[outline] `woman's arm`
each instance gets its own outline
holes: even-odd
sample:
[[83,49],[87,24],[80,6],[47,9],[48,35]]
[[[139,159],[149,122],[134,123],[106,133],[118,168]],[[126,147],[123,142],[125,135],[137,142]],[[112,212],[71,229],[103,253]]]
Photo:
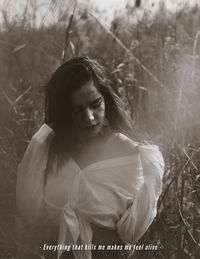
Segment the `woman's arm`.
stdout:
[[151,224],[157,213],[157,202],[162,190],[162,179],[164,168],[164,162],[161,154],[157,146],[151,145],[142,145],[138,147],[141,159],[141,163],[144,177],[144,182],[140,188],[133,203],[127,210],[121,218],[117,224],[118,233],[121,239],[126,242],[133,243],[137,242],[143,235],[147,230]]
[[52,131],[45,123],[36,133],[32,138],[20,163],[18,167],[16,186],[16,200],[17,210],[18,214],[16,215],[15,226],[16,234],[18,245],[18,256],[20,256],[28,258],[37,256],[39,258],[39,253],[41,253],[40,247],[46,238],[47,229],[45,223],[45,209],[43,203],[44,178],[44,174],[46,167],[49,147],[52,137]]
[[40,220],[42,216],[43,212],[43,201],[44,173],[46,168],[48,156],[48,152],[51,141],[53,134],[53,132],[45,123],[36,133],[32,138],[24,155],[18,167],[16,187],[16,198],[17,208],[19,213],[28,224],[33,225],[37,224]]

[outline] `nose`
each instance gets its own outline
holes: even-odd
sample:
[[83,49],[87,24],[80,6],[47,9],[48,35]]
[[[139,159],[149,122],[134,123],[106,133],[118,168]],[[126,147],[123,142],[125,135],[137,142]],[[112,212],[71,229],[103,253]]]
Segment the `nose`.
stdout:
[[94,119],[94,115],[93,111],[89,108],[88,107],[85,111],[85,119],[87,123],[91,123]]

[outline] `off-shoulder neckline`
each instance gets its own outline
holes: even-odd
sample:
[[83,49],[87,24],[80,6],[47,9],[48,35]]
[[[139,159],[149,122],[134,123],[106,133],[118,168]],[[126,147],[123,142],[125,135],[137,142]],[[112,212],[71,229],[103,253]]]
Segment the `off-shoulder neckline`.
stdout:
[[70,161],[75,168],[80,172],[84,172],[89,171],[94,169],[98,169],[115,167],[126,164],[133,164],[131,163],[135,162],[136,154],[138,154],[136,153],[137,152],[133,153],[133,154],[121,157],[115,157],[94,162],[88,165],[83,168],[81,168],[73,158],[70,158]]
[[[75,160],[71,157],[70,160],[71,163],[77,171],[82,172],[89,171],[95,169],[99,169],[109,167],[109,168],[118,166],[126,164],[130,164],[134,162],[136,157],[137,152],[138,154],[137,144],[136,147],[135,152],[129,155],[114,157],[94,162],[88,165],[83,168],[81,168]],[[128,139],[128,137],[127,136],[120,132],[116,132],[115,131],[114,136],[121,136],[126,139]],[[112,136],[111,139],[113,138]]]

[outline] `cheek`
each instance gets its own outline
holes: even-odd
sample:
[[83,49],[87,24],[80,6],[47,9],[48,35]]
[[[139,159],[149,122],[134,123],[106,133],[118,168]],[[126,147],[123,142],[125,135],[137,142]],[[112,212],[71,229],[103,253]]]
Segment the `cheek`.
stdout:
[[105,117],[105,104],[102,104],[102,105],[96,112],[97,115],[99,120],[103,121]]
[[[93,114],[96,121],[97,119],[97,122],[102,123],[103,123],[103,122],[105,118],[105,105],[103,102],[102,104],[99,108],[95,109],[93,109]],[[79,127],[80,126],[85,125],[85,118],[84,113],[79,113],[81,114],[75,114],[72,116],[72,120],[75,125],[75,126]]]

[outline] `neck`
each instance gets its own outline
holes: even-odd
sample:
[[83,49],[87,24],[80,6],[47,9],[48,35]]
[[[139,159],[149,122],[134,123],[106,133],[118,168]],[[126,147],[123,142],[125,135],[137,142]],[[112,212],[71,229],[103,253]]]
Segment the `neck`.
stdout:
[[113,134],[113,131],[109,131],[107,134],[103,135],[99,134],[96,136],[92,138],[82,139],[81,142],[80,149],[81,149],[80,151],[85,149],[86,148],[91,148],[101,145],[107,141]]
[[95,136],[97,137],[90,138],[83,140],[84,145],[87,146],[91,146],[91,147],[98,144],[102,142],[102,140],[106,137],[99,135]]

